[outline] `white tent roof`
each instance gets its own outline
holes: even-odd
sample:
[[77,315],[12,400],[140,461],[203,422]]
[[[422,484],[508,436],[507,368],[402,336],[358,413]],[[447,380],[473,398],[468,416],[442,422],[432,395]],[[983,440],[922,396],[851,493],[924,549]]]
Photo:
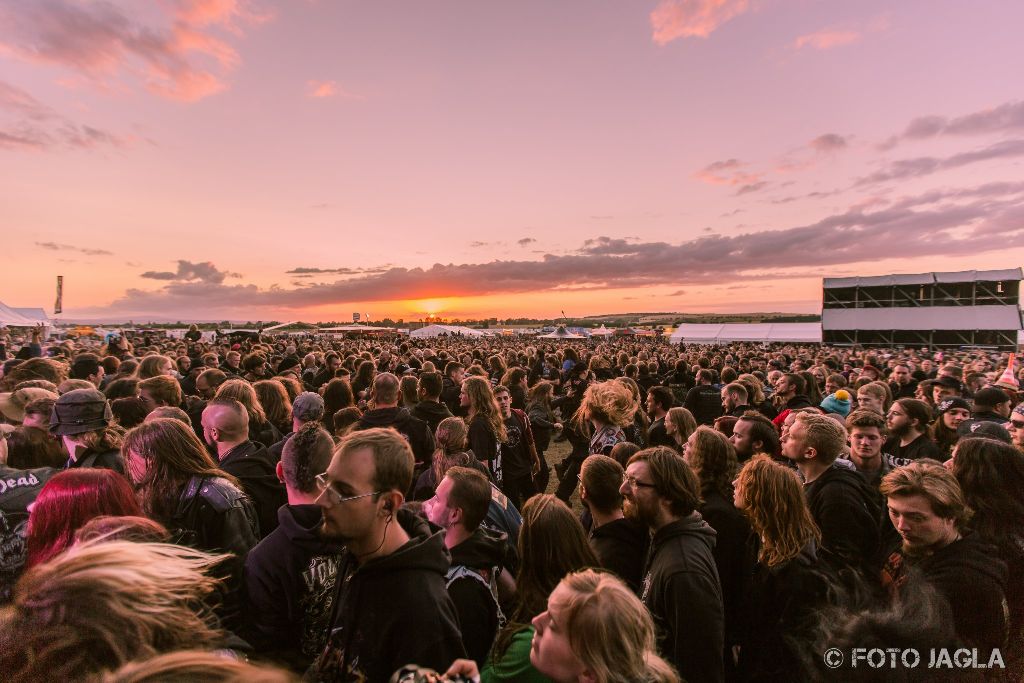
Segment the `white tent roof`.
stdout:
[[364,332],[387,331],[393,328],[365,325],[351,324],[353,325],[348,325],[326,328],[320,328],[321,332],[335,333],[350,332]]
[[614,334],[614,330],[609,330],[603,323],[598,329],[592,330],[590,334],[593,336],[605,336]]
[[772,342],[821,343],[821,323],[761,323],[759,324],[681,324],[672,334],[669,340],[673,343],[685,342],[690,343],[724,343],[736,341],[761,342],[765,343]]
[[0,301],[0,324],[7,325],[32,327],[39,323],[45,321],[26,316],[16,309],[9,307]]
[[1016,305],[995,305],[991,306],[950,306],[905,308],[878,308],[824,309],[822,313],[822,328],[828,330],[1008,330],[1021,328],[1020,313]]
[[539,336],[542,339],[581,339],[586,338],[582,335],[576,334],[567,330],[565,327],[559,326],[552,332],[548,334]]
[[51,323],[50,319],[46,312],[43,308],[27,308],[11,307],[12,310],[31,320],[48,325]]
[[444,325],[433,324],[417,329],[410,332],[410,337],[417,338],[424,338],[435,337],[445,335],[460,335],[470,337],[477,337],[488,336],[487,332],[462,326]]
[[979,271],[977,270],[950,272],[938,272],[915,274],[896,274],[868,277],[824,278],[823,285],[825,289],[857,287],[907,285],[917,285],[939,283],[984,282],[994,282],[1024,279],[1024,274],[1019,267],[1015,269],[1010,269]]

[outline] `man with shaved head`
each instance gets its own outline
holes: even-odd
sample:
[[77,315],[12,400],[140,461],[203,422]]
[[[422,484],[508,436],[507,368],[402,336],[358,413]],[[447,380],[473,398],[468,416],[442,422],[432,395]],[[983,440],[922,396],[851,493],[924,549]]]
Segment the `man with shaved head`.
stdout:
[[413,451],[417,473],[423,470],[431,461],[434,448],[434,438],[427,423],[415,417],[405,408],[399,406],[401,395],[399,378],[389,372],[380,372],[374,379],[372,387],[372,401],[373,409],[365,412],[355,426],[356,430],[375,428],[392,428],[399,432],[408,443]]
[[277,509],[286,503],[286,491],[276,475],[276,469],[266,448],[248,439],[249,416],[243,405],[235,399],[214,397],[203,411],[201,421],[204,438],[209,445],[214,447],[222,470],[238,479],[243,489],[253,502],[259,521],[261,539],[278,527]]

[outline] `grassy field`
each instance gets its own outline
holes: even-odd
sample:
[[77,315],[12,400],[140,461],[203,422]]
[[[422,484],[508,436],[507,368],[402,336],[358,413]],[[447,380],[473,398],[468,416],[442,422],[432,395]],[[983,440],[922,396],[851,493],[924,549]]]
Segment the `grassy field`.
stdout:
[[[544,454],[544,458],[552,469],[549,485],[546,493],[554,494],[559,482],[553,466],[571,453],[571,447],[568,441],[555,442],[553,438],[550,446]],[[581,513],[583,509],[579,497],[579,489],[577,487],[572,496],[570,502],[572,508],[577,514]]]

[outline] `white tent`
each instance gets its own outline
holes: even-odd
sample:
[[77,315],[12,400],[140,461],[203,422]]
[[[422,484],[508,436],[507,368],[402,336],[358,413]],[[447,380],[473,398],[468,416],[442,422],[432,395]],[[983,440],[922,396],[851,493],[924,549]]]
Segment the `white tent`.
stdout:
[[606,336],[613,335],[615,331],[608,329],[603,323],[600,327],[590,332],[591,336]]
[[50,319],[46,312],[43,308],[26,308],[12,307],[12,310],[29,319],[47,326],[51,325]]
[[539,336],[542,339],[584,339],[584,336],[568,331],[565,327],[559,326],[556,330],[548,334]]
[[336,334],[347,333],[376,332],[393,331],[393,328],[366,325],[353,324],[327,328],[320,328],[319,332],[326,333],[332,333]]
[[672,334],[670,338],[671,343],[694,343],[713,344],[735,342],[758,342],[762,343],[781,342],[804,343],[821,343],[821,323],[762,323],[758,324],[681,324]]
[[6,305],[0,302],[0,324],[5,325],[23,327],[32,327],[41,322],[48,325],[48,321],[40,320],[25,315],[17,310]]
[[433,324],[414,330],[410,332],[410,337],[415,338],[425,338],[436,337],[444,335],[452,336],[459,335],[467,337],[478,337],[489,336],[487,332],[462,326],[444,325]]

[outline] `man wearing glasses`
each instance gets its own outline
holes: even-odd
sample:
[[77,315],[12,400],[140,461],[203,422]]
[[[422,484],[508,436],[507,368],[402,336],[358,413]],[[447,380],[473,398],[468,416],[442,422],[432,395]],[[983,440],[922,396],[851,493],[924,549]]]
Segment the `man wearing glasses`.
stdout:
[[699,481],[682,457],[666,446],[641,450],[629,459],[620,490],[624,500],[623,509],[625,517],[643,522],[653,533],[642,585],[641,598],[652,614],[659,634],[659,653],[674,665],[685,680],[704,681],[723,681],[724,608],[719,578],[712,552],[717,535],[696,510],[701,502]]
[[334,612],[329,642],[313,668],[314,681],[387,680],[397,669],[411,662],[443,671],[465,653],[455,611],[444,583],[450,560],[441,532],[432,533],[427,523],[401,506],[412,483],[414,457],[408,443],[393,429],[375,428],[351,433],[336,449],[327,471],[316,479],[320,494],[316,501],[323,513],[320,537],[339,540],[345,547],[338,570]]

